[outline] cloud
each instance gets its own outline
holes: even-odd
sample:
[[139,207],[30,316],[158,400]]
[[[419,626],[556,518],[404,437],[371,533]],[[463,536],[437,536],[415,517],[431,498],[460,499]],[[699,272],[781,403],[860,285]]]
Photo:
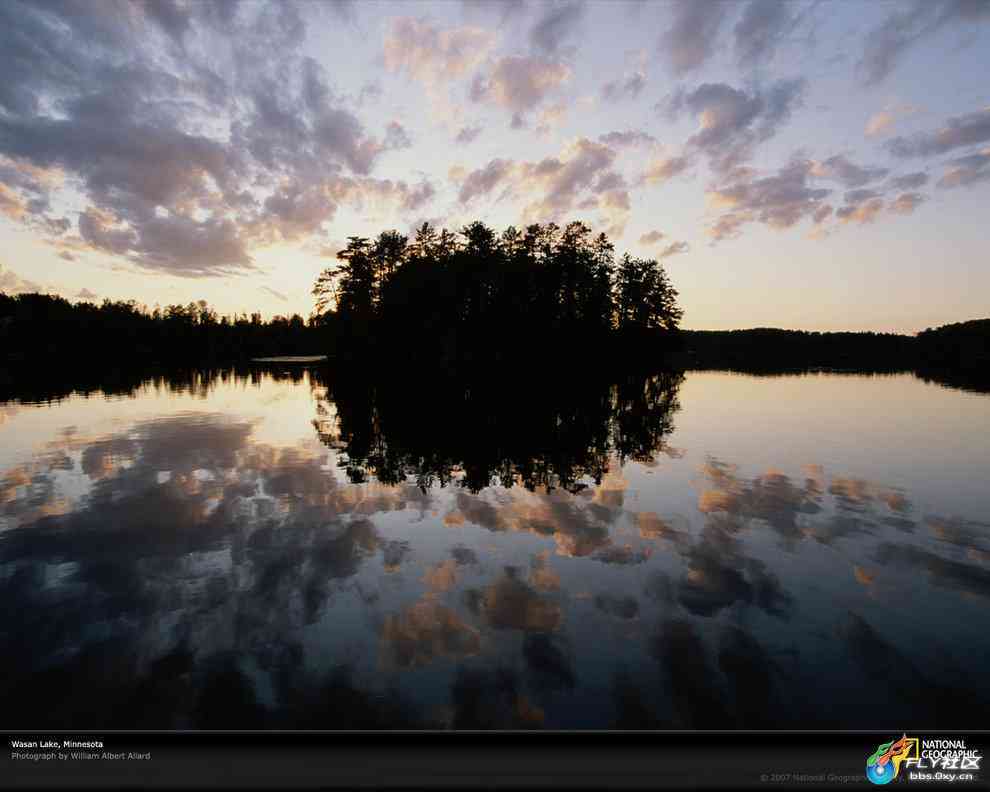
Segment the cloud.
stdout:
[[64,173],[58,168],[39,167],[26,160],[0,155],[0,212],[14,220],[42,224],[46,222],[42,214],[50,209],[50,194],[64,184]]
[[583,0],[574,0],[570,2],[549,3],[541,7],[546,9],[544,14],[535,22],[529,33],[529,39],[532,46],[536,51],[551,55],[556,53],[564,41],[576,31],[586,10]]
[[847,204],[835,210],[835,218],[841,222],[862,224],[872,223],[884,208],[883,198],[875,192],[870,190],[859,190],[847,192],[845,196]]
[[514,165],[512,161],[501,159],[493,159],[486,165],[467,174],[462,181],[458,197],[461,204],[466,204],[476,197],[486,195],[507,178],[512,172]]
[[136,232],[132,228],[120,227],[120,221],[110,213],[94,207],[89,207],[80,214],[78,222],[79,230],[81,237],[94,248],[106,252],[122,255],[126,254],[136,246],[138,239]]
[[881,111],[871,116],[867,123],[865,130],[866,136],[871,137],[879,136],[885,133],[893,124],[895,120],[893,114],[888,111]]
[[872,189],[858,189],[856,190],[847,191],[844,196],[846,201],[850,203],[860,203],[874,198],[881,197],[882,194]]
[[977,153],[951,160],[948,168],[938,183],[939,188],[951,188],[963,186],[970,186],[990,179],[990,146]]
[[709,235],[716,241],[738,236],[741,226],[751,222],[758,222],[775,229],[790,228],[803,218],[811,216],[819,210],[825,198],[830,195],[831,190],[812,186],[811,181],[814,165],[811,161],[797,159],[780,169],[775,175],[763,177],[751,177],[711,188],[707,191],[710,203],[715,207],[730,210],[718,218],[709,229]]
[[[255,269],[237,225],[232,220],[213,218],[201,221],[179,215],[149,218],[142,224],[140,235],[133,244],[137,261],[146,268],[167,271],[171,274],[184,277],[203,277],[232,274]],[[111,238],[115,237],[117,232],[110,231]]]
[[[688,243],[683,241],[674,241],[664,247],[657,257],[661,260],[688,251],[689,247]],[[667,235],[658,230],[654,230],[640,236],[639,241],[640,245],[655,245],[667,238]]]
[[329,183],[306,185],[295,183],[284,183],[264,201],[262,212],[248,231],[252,237],[263,244],[295,240],[319,230],[323,223],[333,218],[337,210],[340,196]]
[[903,158],[928,156],[944,154],[958,148],[990,141],[990,107],[982,110],[950,118],[942,128],[930,133],[922,133],[909,137],[899,136],[888,141],[885,146],[894,156]]
[[408,148],[412,146],[412,141],[408,133],[402,124],[393,120],[387,125],[385,137],[382,145],[383,149],[395,150]]
[[458,132],[455,138],[455,142],[462,144],[468,144],[474,141],[482,133],[483,129],[481,126],[471,126],[469,127],[462,127]]
[[328,4],[331,11],[341,20],[345,22],[353,22],[356,15],[357,0],[331,0]]
[[[521,170],[521,189],[526,192],[542,192],[542,197],[528,205],[524,210],[524,214],[535,219],[561,219],[571,208],[578,194],[586,190],[604,192],[615,183],[612,179],[602,177],[608,175],[616,157],[615,150],[582,137],[566,145],[558,157],[547,158],[535,163],[525,163]],[[610,194],[604,199],[611,209],[622,209],[623,199],[620,194]],[[628,204],[628,194],[624,200]]]
[[833,213],[834,211],[832,206],[827,204],[821,204],[812,214],[812,220],[814,224],[819,225],[826,221]]
[[903,117],[918,112],[922,108],[909,104],[902,104],[889,107],[872,115],[868,120],[865,129],[866,137],[881,137],[890,132],[897,121]]
[[43,288],[36,282],[23,278],[13,271],[6,269],[0,263],[0,292],[13,295],[17,294],[42,292]]
[[836,181],[847,187],[860,187],[870,182],[884,178],[890,172],[886,169],[877,167],[866,167],[857,165],[843,155],[835,155],[823,161],[813,163],[811,174],[816,177]]
[[461,0],[462,9],[466,16],[473,16],[489,14],[497,11],[499,18],[499,25],[504,26],[513,18],[519,19],[526,15],[528,8],[527,0]]
[[650,162],[642,175],[642,181],[648,184],[661,184],[684,172],[691,164],[689,159],[685,156],[675,156],[673,157],[659,157]]
[[85,52],[67,42],[63,32],[68,28],[88,46],[121,50],[132,42],[136,36],[146,35],[151,46],[158,28],[145,6],[134,4],[126,15],[110,8],[90,9],[70,5],[36,8],[19,4],[4,4],[0,11],[0,69],[6,78],[0,86],[0,106],[13,115],[33,115],[39,110],[42,95],[56,95],[66,88],[79,88],[83,83],[89,64]]
[[[714,208],[728,210],[716,218],[707,232],[716,241],[738,237],[744,225],[755,222],[777,229],[790,228],[804,218],[809,217],[814,227],[808,236],[820,240],[830,232],[825,223],[831,217],[844,224],[871,224],[886,210],[900,214],[910,214],[925,198],[913,190],[927,182],[927,175],[920,172],[890,179],[882,188],[867,188],[863,186],[884,178],[888,173],[887,169],[866,167],[855,164],[841,154],[822,161],[795,159],[774,176],[760,177],[750,171],[724,185],[708,189],[709,201]],[[831,180],[852,188],[844,193],[844,204],[836,208],[826,201],[832,190],[815,186],[813,179]],[[900,195],[887,205],[885,194],[887,190],[896,190]]]
[[659,254],[658,258],[663,259],[689,251],[689,246],[687,242],[681,241],[677,242],[674,242],[664,248]]
[[603,100],[610,102],[616,102],[624,98],[635,99],[641,94],[646,85],[645,74],[641,71],[637,71],[618,80],[609,81],[602,86],[601,93]]
[[401,201],[401,208],[405,211],[417,211],[430,202],[435,194],[435,188],[431,182],[423,181],[415,186],[406,188],[404,190],[400,188],[400,192],[403,193]]
[[631,203],[630,196],[627,190],[621,189],[610,189],[602,195],[599,205],[604,208],[628,212],[631,210]]
[[[321,65],[298,53],[306,31],[299,5],[288,3],[237,8],[228,4],[128,4],[126,15],[110,6],[84,12],[73,3],[0,12],[0,57],[22,80],[14,92],[0,89],[0,174],[2,211],[48,235],[59,236],[70,228],[68,219],[44,215],[54,195],[80,205],[77,248],[99,250],[149,270],[196,277],[244,273],[256,269],[250,253],[252,245],[296,237],[331,217],[341,199],[329,197],[323,185],[344,173],[367,176],[385,152],[410,145],[409,133],[395,120],[378,136],[371,134],[331,89]],[[131,53],[131,60],[120,60],[120,52]]]
[[889,206],[890,211],[903,215],[911,214],[926,199],[920,193],[903,193],[896,198]]
[[288,298],[285,294],[267,286],[262,286],[261,290],[269,294],[279,300],[283,302],[287,302]]
[[366,82],[361,88],[355,100],[357,106],[362,106],[367,103],[376,101],[381,98],[383,92],[383,88],[380,81],[376,79]]
[[488,195],[499,187],[501,195],[515,194],[534,197],[523,209],[524,222],[563,220],[582,195],[593,197],[594,201],[582,202],[582,208],[601,207],[616,229],[623,224],[631,205],[622,177],[612,169],[616,156],[615,150],[606,145],[579,137],[565,145],[559,155],[536,161],[518,161],[494,159],[484,166],[464,175],[460,182],[459,201],[465,204],[478,197]]
[[657,142],[656,138],[646,132],[638,131],[628,130],[623,132],[615,131],[599,136],[598,140],[603,144],[614,147],[630,147],[640,145],[655,145]]
[[916,172],[889,179],[887,183],[892,188],[896,190],[915,190],[927,184],[929,180],[928,174],[924,172]]
[[[107,205],[120,193],[122,201],[140,202],[144,208],[206,198],[209,191],[207,176],[218,186],[230,185],[243,168],[236,155],[217,142],[164,126],[153,126],[129,121],[125,103],[107,97],[107,108],[80,106],[76,117],[70,120],[59,120],[46,117],[0,120],[0,145],[7,153],[27,160],[40,167],[61,167],[82,176],[91,195]],[[104,112],[112,113],[116,123],[106,124]]]
[[[624,189],[610,189],[601,195],[598,205],[602,210],[608,226],[606,233],[609,237],[617,238],[623,236],[631,210],[631,199],[628,191]],[[607,184],[613,180],[606,180]]]
[[751,0],[744,9],[742,16],[734,28],[734,45],[737,61],[741,68],[749,68],[772,60],[779,45],[787,33],[792,30],[797,20],[793,13],[791,4],[773,0]]
[[417,211],[435,196],[435,187],[425,180],[414,186],[400,180],[377,179],[370,177],[354,177],[332,176],[323,181],[306,184],[298,181],[285,183],[266,199],[261,209],[244,228],[245,235],[253,242],[260,244],[295,241],[323,230],[324,223],[332,220],[341,204],[365,211],[373,208],[381,212],[396,211],[403,212]]
[[542,110],[538,118],[538,123],[535,131],[539,134],[546,135],[563,123],[566,118],[568,109],[566,104],[561,102],[547,107]]
[[462,77],[485,59],[495,43],[495,34],[482,28],[471,26],[441,30],[426,20],[419,20],[408,17],[392,19],[384,43],[384,60],[386,68],[395,71],[404,71],[416,79],[429,85],[436,85]]
[[498,59],[488,75],[478,74],[472,83],[469,94],[472,101],[490,103],[501,107],[521,117],[544,101],[546,97],[558,89],[570,79],[572,73],[570,67],[561,62],[538,57],[512,55]]
[[0,183],[0,213],[12,220],[19,221],[28,213],[26,202],[22,199],[20,195],[3,183]]
[[754,220],[753,212],[741,211],[723,214],[708,226],[708,234],[715,242],[740,237],[742,226]]
[[858,64],[859,71],[868,85],[881,82],[895,67],[908,50],[947,26],[957,26],[971,29],[975,24],[990,22],[990,4],[979,0],[915,0],[911,4],[899,5],[864,37],[863,51]]
[[82,300],[91,301],[97,299],[98,295],[87,288],[84,288],[74,296],[78,299]]
[[[392,121],[387,128],[385,141],[381,142],[366,134],[358,118],[343,108],[322,108],[314,119],[311,134],[313,157],[324,157],[341,162],[358,174],[368,174],[383,151],[409,144],[408,136],[400,125]],[[262,146],[268,142],[262,139],[258,141]]]
[[357,208],[366,208],[370,206],[393,207],[405,212],[415,212],[420,210],[435,197],[436,189],[431,182],[424,180],[416,184],[410,184],[402,180],[367,178],[330,180],[329,187],[339,200]]
[[695,0],[674,0],[669,6],[672,16],[671,26],[661,35],[659,42],[659,54],[666,60],[670,69],[677,75],[682,75],[703,65],[713,54],[716,40],[725,17],[726,4],[714,2],[710,3],[702,3]]
[[678,91],[668,102],[670,112],[675,118],[683,109],[699,120],[700,128],[687,142],[688,147],[706,154],[713,170],[725,174],[751,157],[757,144],[773,137],[779,129],[802,104],[805,85],[803,80],[780,80],[766,89],[755,89],[751,92],[734,88],[724,83],[706,83],[691,91]]

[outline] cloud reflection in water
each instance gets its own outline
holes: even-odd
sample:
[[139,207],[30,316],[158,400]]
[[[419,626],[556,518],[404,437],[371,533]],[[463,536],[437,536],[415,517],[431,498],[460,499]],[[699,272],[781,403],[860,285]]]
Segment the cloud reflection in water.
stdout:
[[[0,698],[23,728],[399,727],[886,727],[899,717],[960,726],[975,721],[988,692],[976,652],[962,639],[990,604],[990,523],[918,512],[908,491],[827,470],[819,464],[746,476],[739,466],[687,450],[665,453],[674,428],[678,379],[589,390],[527,419],[505,412],[491,417],[500,433],[461,438],[474,459],[457,460],[456,431],[436,429],[438,454],[423,455],[421,431],[397,405],[378,405],[378,436],[358,428],[359,404],[339,402],[315,370],[298,380],[263,377],[254,392],[233,377],[184,396],[167,411],[139,389],[133,401],[161,414],[119,421],[110,432],[89,432],[98,402],[72,396],[52,407],[5,409],[4,432],[16,432],[32,410],[49,410],[48,427],[74,427],[34,437],[34,452],[0,468]],[[279,389],[305,395],[321,431],[276,442],[262,438]],[[686,495],[680,510],[650,510],[651,496]]]

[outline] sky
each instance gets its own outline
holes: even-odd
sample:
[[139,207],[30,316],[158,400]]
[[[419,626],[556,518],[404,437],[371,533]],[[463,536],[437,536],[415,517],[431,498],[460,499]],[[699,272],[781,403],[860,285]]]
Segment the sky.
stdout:
[[990,315],[986,221],[990,190],[990,0],[825,1],[563,0],[449,0],[438,2],[182,0],[3,1],[0,13],[0,291],[52,291],[73,300],[133,299],[150,307],[205,299],[221,313],[311,314],[313,281],[351,236],[372,236],[389,227],[408,233],[425,221],[455,230],[478,218],[495,227],[580,220],[611,237],[618,252],[661,259],[680,295],[686,329],[773,327],[907,332]]

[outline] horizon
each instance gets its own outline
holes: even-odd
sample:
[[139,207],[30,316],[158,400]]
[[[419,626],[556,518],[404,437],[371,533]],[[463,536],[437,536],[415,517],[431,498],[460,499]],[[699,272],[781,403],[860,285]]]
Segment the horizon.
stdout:
[[[961,319],[938,326],[932,326],[913,332],[902,332],[878,330],[850,330],[846,329],[824,330],[817,330],[798,327],[760,326],[721,328],[696,328],[678,327],[677,331],[688,332],[747,332],[769,330],[796,333],[861,333],[892,334],[913,337],[926,330],[938,329],[942,327],[990,320],[990,317],[973,317],[968,319]],[[239,311],[235,312],[217,312],[217,318],[235,321],[243,316],[250,319],[253,313],[260,313],[263,321],[269,322],[276,318],[291,319],[297,315],[307,322],[319,314],[312,313],[307,316],[298,312],[264,314],[257,311]],[[8,295],[14,297],[24,294],[39,294],[43,296],[67,299],[69,303],[75,305],[88,302],[100,307],[103,301],[61,295],[56,292],[20,292]],[[139,311],[150,313],[156,310],[164,310],[171,306],[156,303],[151,305],[134,300],[123,300],[123,302],[133,302]],[[193,303],[214,309],[207,301],[200,299],[178,306],[185,308]],[[7,295],[1,288],[0,294]]]
[[56,293],[72,301],[133,300],[149,306],[206,301],[220,314],[311,315],[313,282],[351,235],[371,236],[388,227],[407,233],[424,221],[457,230],[475,217],[494,227],[579,219],[608,234],[619,254],[658,258],[679,292],[685,330],[774,329],[916,333],[928,328],[985,317],[990,278],[979,220],[990,182],[990,92],[975,79],[990,68],[990,2],[852,3],[529,2],[377,3],[330,0],[320,3],[175,3],[69,6],[11,1],[0,9],[0,62],[9,76],[0,95],[0,291]]

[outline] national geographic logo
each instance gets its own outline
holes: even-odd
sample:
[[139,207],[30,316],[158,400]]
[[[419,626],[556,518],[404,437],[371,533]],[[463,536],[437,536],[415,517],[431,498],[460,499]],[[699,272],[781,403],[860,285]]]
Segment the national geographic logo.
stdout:
[[963,738],[925,738],[909,737],[905,734],[901,738],[882,743],[867,760],[866,769],[867,778],[874,784],[883,785],[891,782],[900,777],[912,781],[977,781],[981,767],[982,753],[977,749],[968,746]]

